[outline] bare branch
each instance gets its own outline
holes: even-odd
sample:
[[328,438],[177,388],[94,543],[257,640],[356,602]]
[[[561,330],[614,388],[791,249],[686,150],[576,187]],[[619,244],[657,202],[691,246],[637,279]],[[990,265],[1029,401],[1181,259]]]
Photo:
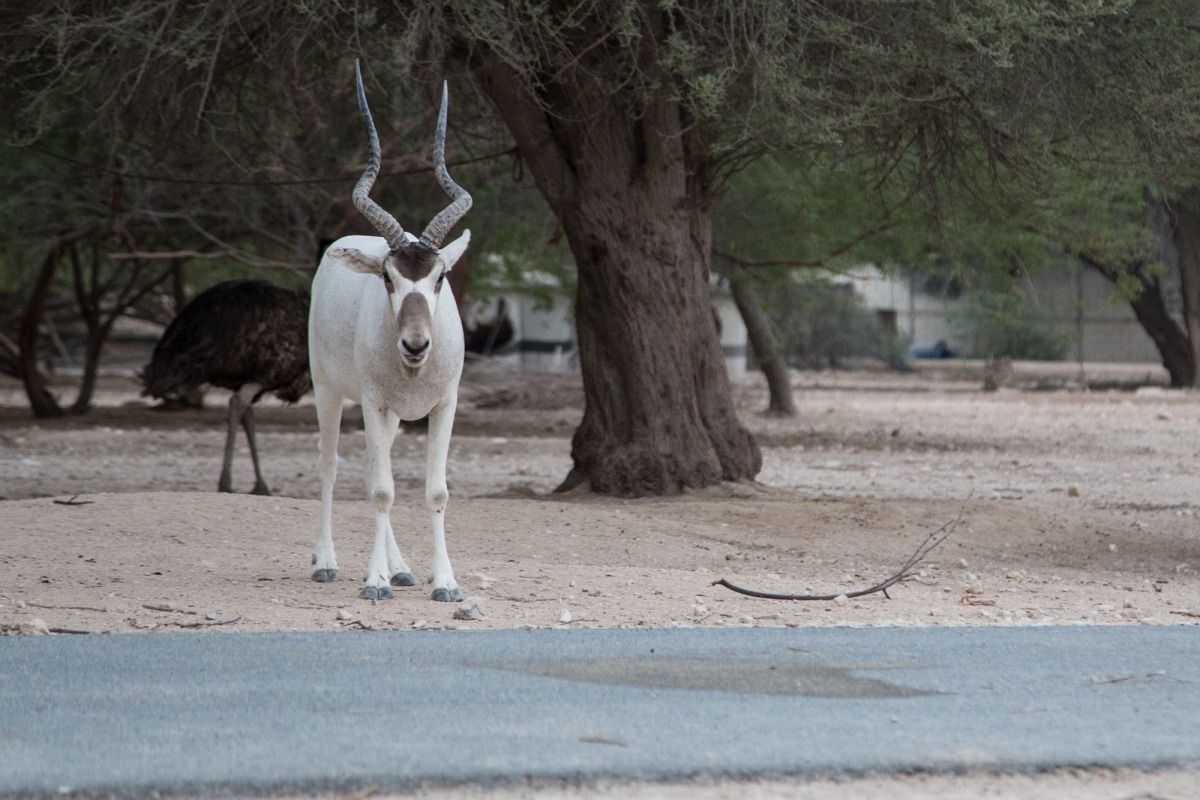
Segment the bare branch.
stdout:
[[235,258],[233,254],[226,252],[186,250],[178,250],[174,251],[136,251],[121,253],[113,253],[107,254],[108,258],[116,260],[165,260],[188,259],[212,259]]
[[831,249],[819,258],[810,260],[800,259],[746,259],[714,247],[713,252],[740,267],[748,269],[775,267],[808,268],[822,268],[831,260],[846,253],[856,246],[870,237],[896,226],[897,222],[889,220],[883,220],[862,231],[853,238]]
[[763,599],[802,601],[831,601],[840,597],[853,598],[879,592],[890,599],[887,589],[912,575],[915,567],[954,532],[963,515],[966,507],[964,503],[955,518],[938,529],[928,534],[926,538],[900,569],[887,579],[873,586],[860,590],[827,594],[782,594],[763,592],[736,586],[723,578],[710,584],[723,586],[735,592],[752,597]]

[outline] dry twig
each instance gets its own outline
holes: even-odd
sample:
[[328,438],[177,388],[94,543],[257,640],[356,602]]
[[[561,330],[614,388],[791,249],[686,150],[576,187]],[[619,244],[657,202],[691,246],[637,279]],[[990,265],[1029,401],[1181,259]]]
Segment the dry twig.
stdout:
[[58,605],[44,604],[33,602],[28,602],[25,604],[29,607],[53,610],[72,610],[107,613],[110,612],[108,608],[88,606]]
[[225,620],[210,620],[191,622],[186,623],[180,622],[166,623],[183,629],[200,628],[234,624],[240,621],[242,617],[238,616]]
[[965,510],[965,503],[954,519],[929,534],[913,554],[898,571],[885,580],[873,586],[856,591],[827,594],[781,594],[758,591],[737,586],[723,578],[710,584],[723,586],[735,592],[749,596],[762,599],[806,601],[832,601],[839,597],[854,598],[874,593],[881,592],[890,600],[887,589],[900,581],[912,576],[917,565],[952,534],[960,521]]

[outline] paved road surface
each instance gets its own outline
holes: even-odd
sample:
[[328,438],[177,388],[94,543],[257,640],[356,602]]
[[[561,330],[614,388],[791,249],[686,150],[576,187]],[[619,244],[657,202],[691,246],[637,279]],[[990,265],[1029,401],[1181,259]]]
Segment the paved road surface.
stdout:
[[450,631],[356,633],[110,635],[0,638],[0,794],[294,789],[303,790],[502,780],[523,777],[665,779],[700,774],[835,774],[877,770],[1034,769],[1063,765],[1159,766],[1200,763],[1200,628],[1112,627]]

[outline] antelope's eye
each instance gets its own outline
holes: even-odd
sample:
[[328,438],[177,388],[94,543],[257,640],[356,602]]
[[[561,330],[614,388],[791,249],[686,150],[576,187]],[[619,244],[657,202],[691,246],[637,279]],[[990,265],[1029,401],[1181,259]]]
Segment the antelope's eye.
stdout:
[[447,274],[443,271],[439,276],[436,283],[435,291],[440,291],[443,285],[446,275]]

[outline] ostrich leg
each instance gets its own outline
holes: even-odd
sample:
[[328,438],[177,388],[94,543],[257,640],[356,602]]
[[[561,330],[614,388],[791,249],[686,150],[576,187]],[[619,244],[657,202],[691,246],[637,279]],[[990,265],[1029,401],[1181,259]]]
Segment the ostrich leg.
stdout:
[[271,492],[261,471],[256,442],[254,414],[254,405],[252,401],[247,403],[241,419],[247,438],[256,479],[255,485],[251,493],[257,495],[270,496]]
[[229,401],[229,411],[227,423],[227,435],[225,445],[222,470],[219,478],[218,491],[229,493],[233,492],[231,474],[237,431],[239,422],[245,431],[248,441],[256,478],[256,482],[252,494],[271,495],[261,471],[256,445],[252,398],[257,390],[252,386],[245,386],[232,394]]
[[218,484],[218,492],[232,493],[231,469],[235,443],[235,439],[239,422],[244,406],[244,400],[239,392],[234,392],[230,397],[228,405],[227,432],[224,451],[223,463]]

